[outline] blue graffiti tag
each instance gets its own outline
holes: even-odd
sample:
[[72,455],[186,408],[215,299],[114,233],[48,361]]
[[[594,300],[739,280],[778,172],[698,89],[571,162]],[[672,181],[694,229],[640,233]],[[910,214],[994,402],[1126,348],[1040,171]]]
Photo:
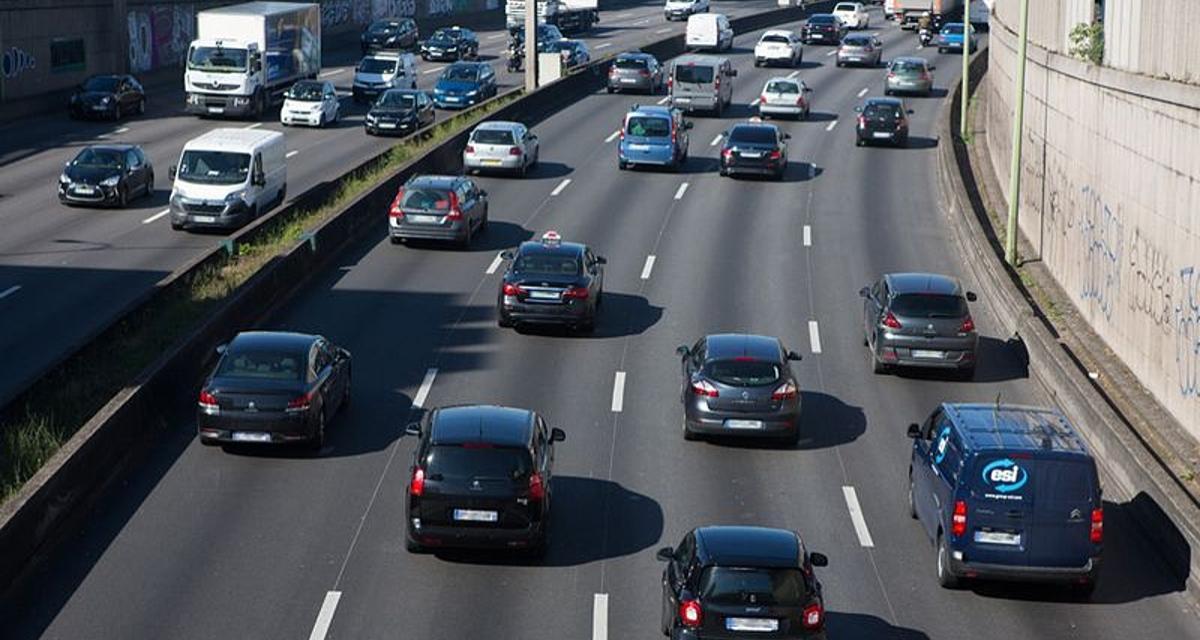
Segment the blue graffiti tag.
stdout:
[[1182,286],[1181,298],[1175,309],[1176,323],[1176,341],[1175,348],[1179,390],[1184,397],[1200,397],[1200,279],[1193,266],[1180,269],[1180,282]]
[[1081,297],[1084,301],[1095,301],[1106,320],[1111,320],[1119,296],[1121,279],[1121,261],[1124,245],[1124,227],[1118,216],[1103,201],[1099,193],[1085,185],[1082,189],[1085,200],[1082,207],[1080,230],[1086,252],[1083,267]]
[[992,462],[985,466],[982,472],[983,481],[1001,493],[1009,493],[1014,492],[1022,488],[1028,480],[1028,474],[1025,469],[1010,459],[1004,458]]

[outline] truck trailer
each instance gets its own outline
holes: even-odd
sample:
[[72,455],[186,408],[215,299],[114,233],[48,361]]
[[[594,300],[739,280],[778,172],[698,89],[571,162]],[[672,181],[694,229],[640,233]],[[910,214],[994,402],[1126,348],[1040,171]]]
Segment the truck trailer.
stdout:
[[[537,23],[542,24],[551,24],[556,26],[564,33],[588,31],[599,19],[598,0],[539,0],[537,4]],[[505,7],[506,15],[506,25],[510,32],[522,28],[525,22],[526,0],[507,0]]]
[[928,12],[933,16],[939,18],[942,23],[950,22],[961,16],[962,0],[892,0],[891,4],[894,18],[903,29],[914,29],[923,12]]

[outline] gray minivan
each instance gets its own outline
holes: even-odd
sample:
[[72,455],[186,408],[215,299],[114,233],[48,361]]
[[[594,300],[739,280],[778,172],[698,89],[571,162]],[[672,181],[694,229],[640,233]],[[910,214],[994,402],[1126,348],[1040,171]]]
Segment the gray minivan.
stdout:
[[700,55],[684,55],[676,59],[672,66],[669,83],[669,89],[671,105],[687,112],[701,110],[714,112],[718,116],[722,115],[724,109],[732,103],[733,79],[737,75],[728,58],[722,56]]

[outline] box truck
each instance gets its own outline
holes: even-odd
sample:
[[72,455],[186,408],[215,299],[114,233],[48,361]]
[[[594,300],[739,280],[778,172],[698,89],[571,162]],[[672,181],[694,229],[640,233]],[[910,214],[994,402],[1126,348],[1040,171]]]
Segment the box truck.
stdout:
[[[542,0],[537,2],[537,23],[542,24],[553,24],[565,33],[587,31],[599,20],[598,0]],[[506,15],[506,25],[510,31],[523,28],[525,22],[526,0],[507,0],[505,7]]]
[[942,23],[949,22],[961,17],[962,0],[893,0],[893,16],[903,29],[914,29],[921,14],[928,11],[933,16],[940,18]]
[[271,105],[282,102],[284,92],[297,80],[317,78],[321,63],[320,9],[318,4],[269,1],[257,1],[201,11],[197,13],[196,38],[189,45],[185,75],[186,111],[198,115],[260,118]]

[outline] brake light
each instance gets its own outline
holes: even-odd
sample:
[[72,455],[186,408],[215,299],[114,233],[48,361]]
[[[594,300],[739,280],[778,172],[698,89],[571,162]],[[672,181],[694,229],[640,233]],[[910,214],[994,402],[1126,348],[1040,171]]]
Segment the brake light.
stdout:
[[523,288],[518,285],[507,283],[503,284],[503,294],[506,296],[517,296],[525,292]]
[[796,101],[796,105],[799,106],[803,106],[804,104],[804,99],[803,95],[798,95]]
[[807,629],[814,630],[822,627],[824,619],[823,605],[819,602],[806,606],[802,613],[802,626]]
[[922,80],[928,80],[930,79],[930,75],[927,71],[923,71],[920,76]]
[[697,628],[701,625],[702,619],[702,610],[699,602],[695,600],[685,600],[680,603],[679,610],[679,616],[683,625],[690,628]]
[[574,286],[569,288],[563,292],[562,297],[573,299],[586,300],[589,295],[588,289],[585,287]]
[[465,149],[465,153],[471,154],[475,153],[475,149],[474,149],[473,145],[467,145]]
[[529,500],[539,501],[544,500],[546,494],[545,485],[539,472],[535,472],[530,475],[529,482]]
[[419,467],[414,467],[409,488],[409,495],[419,497],[423,495],[426,477],[424,468]]
[[864,115],[860,115],[858,118],[858,126],[861,127],[865,127],[867,123],[867,119]]
[[720,75],[717,75],[714,80],[713,86],[714,94],[719,94],[720,84]]
[[722,151],[722,156],[726,159],[732,159],[733,155],[733,151],[732,148],[727,148]]
[[954,504],[951,525],[951,534],[956,538],[965,535],[967,528],[967,506],[965,500],[957,500]]
[[1092,510],[1091,516],[1090,541],[1094,544],[1101,544],[1103,541],[1103,508],[1096,508]]
[[971,316],[969,314],[963,322],[959,330],[961,333],[965,333],[974,332],[976,329],[975,325]]
[[889,71],[887,75],[888,80],[889,79],[892,79],[896,77],[896,74],[893,72]]
[[457,195],[455,191],[449,191],[449,210],[445,217],[450,220],[462,220],[462,213],[460,209]]
[[667,83],[667,87],[669,93],[672,90],[673,86],[673,77],[669,77]]
[[764,93],[765,94],[761,94],[759,99],[761,103],[766,103],[768,99],[766,94]]
[[639,71],[639,76],[644,77],[650,77],[650,72],[647,70],[645,70],[644,69]]
[[199,399],[198,403],[201,408],[207,410],[214,410],[218,409],[218,401],[214,394],[211,393],[206,390],[202,390],[199,395]]
[[895,317],[892,312],[888,311],[884,319],[883,324],[886,327],[893,329],[898,329],[902,328],[901,323]]
[[523,152],[521,148],[517,146],[514,146],[509,148],[509,155],[514,156],[520,156]]
[[403,188],[399,189],[395,198],[389,210],[389,215],[390,217],[399,219],[404,217],[402,210],[401,205],[405,192]]
[[312,395],[312,391],[303,395],[290,399],[287,405],[286,412],[291,413],[307,411],[310,406]]
[[773,400],[788,400],[795,399],[798,395],[798,390],[795,384],[789,381],[781,385],[773,392],[772,397]]
[[710,383],[704,380],[692,381],[691,387],[694,394],[700,396],[714,398],[719,396],[718,390]]
[[782,155],[781,151],[775,150],[769,153],[769,159],[773,160],[777,160],[781,159]]

